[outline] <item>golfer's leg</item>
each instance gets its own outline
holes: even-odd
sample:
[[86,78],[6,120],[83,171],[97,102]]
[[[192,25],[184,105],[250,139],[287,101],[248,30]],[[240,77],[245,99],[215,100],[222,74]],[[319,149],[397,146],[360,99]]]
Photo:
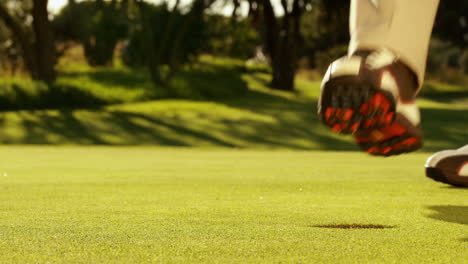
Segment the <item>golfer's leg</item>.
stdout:
[[439,0],[352,0],[350,20],[351,39],[349,51],[351,56],[341,58],[332,63],[324,77],[321,88],[321,95],[319,101],[319,115],[322,121],[335,132],[344,133],[352,133],[361,148],[371,154],[388,156],[415,151],[423,145],[423,135],[421,127],[419,110],[415,102],[416,95],[423,82],[429,42]]
[[350,25],[351,39],[349,49],[350,55],[357,50],[387,48],[400,56],[399,59],[412,69],[416,75],[418,80],[418,85],[421,86],[424,78],[429,42],[436,13],[439,2],[439,0],[352,0],[351,6]]

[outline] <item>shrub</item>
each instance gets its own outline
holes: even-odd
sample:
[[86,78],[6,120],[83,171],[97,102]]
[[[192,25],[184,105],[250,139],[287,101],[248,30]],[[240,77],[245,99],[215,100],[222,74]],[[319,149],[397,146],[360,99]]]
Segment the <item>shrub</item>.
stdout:
[[449,68],[459,68],[458,59],[460,53],[459,49],[448,42],[433,38],[430,43],[429,54],[427,64],[427,73],[432,76],[439,78],[443,78],[445,74]]
[[206,15],[207,26],[206,35],[207,42],[206,42],[203,50],[208,53],[218,56],[224,56],[245,59],[251,58],[254,54],[254,50],[261,42],[257,32],[248,19],[244,18],[238,20],[219,15]]
[[461,56],[460,55],[459,63],[464,74],[468,74],[468,48],[466,49],[465,49]]
[[101,6],[96,2],[86,1],[68,5],[53,19],[52,24],[57,40],[62,41],[72,40],[77,41],[83,45],[86,59],[91,66],[100,66],[112,64],[114,51],[118,41],[123,39],[127,36],[128,28],[128,24],[124,10],[110,3],[103,2]]
[[335,60],[341,57],[346,55],[348,49],[346,45],[340,45],[342,46],[337,46],[329,49],[323,52],[318,52],[315,57],[315,66],[317,70],[323,73],[325,73],[330,63]]

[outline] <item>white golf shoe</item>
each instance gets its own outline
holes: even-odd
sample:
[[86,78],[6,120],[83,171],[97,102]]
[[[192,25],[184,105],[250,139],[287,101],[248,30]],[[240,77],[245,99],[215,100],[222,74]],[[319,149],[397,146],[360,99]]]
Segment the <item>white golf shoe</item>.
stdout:
[[425,166],[426,172],[427,177],[431,178],[434,180],[448,184],[461,187],[468,187],[468,144],[466,146],[456,150],[447,150],[438,152],[433,155],[427,159]]
[[359,146],[365,151],[372,155],[389,156],[413,151],[422,147],[423,135],[420,125],[420,115],[419,110],[414,101],[418,91],[418,87],[415,75],[395,54],[388,50],[381,50],[377,51],[360,51],[355,54],[341,58],[332,63],[324,77],[321,88],[318,110],[320,119],[335,132],[345,134],[353,134]]

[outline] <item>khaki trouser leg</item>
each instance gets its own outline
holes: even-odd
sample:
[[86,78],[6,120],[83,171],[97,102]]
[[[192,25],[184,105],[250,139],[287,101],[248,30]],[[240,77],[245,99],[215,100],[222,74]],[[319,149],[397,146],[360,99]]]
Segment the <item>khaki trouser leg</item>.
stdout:
[[350,54],[359,49],[377,49],[386,48],[394,52],[399,55],[401,60],[411,68],[417,76],[420,87],[424,79],[429,42],[435,16],[439,2],[439,0],[352,0],[351,6],[350,25],[351,39],[349,49]]

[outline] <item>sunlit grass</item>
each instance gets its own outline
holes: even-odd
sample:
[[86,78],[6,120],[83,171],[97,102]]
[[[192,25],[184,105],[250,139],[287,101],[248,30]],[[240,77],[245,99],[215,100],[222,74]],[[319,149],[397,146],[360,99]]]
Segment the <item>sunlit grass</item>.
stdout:
[[[423,167],[427,154],[413,154],[402,157],[383,159],[369,157],[360,153],[344,152],[276,151],[134,147],[28,147],[9,146],[0,148],[0,238],[0,262],[5,263],[467,263],[466,241],[468,232],[468,206],[465,190],[446,187],[425,178]],[[368,227],[392,227],[374,229]]]
[[[359,152],[352,139],[331,133],[318,120],[316,107],[320,83],[298,78],[296,92],[273,91],[267,87],[271,77],[263,67],[248,67],[239,61],[204,56],[200,63],[184,69],[170,84],[171,91],[158,92],[144,71],[131,70],[121,66],[114,68],[86,68],[73,63],[62,69],[52,94],[47,86],[19,78],[0,80],[2,107],[43,109],[0,112],[0,181],[0,262],[9,263],[464,263],[467,258],[468,207],[465,190],[448,187],[424,178],[423,164],[430,153],[419,153],[385,159],[368,156]],[[419,103],[422,108],[423,126],[426,136],[424,152],[459,147],[468,142],[468,105],[460,101],[468,97],[463,86],[450,86],[436,82],[428,82],[435,87],[424,92]]]
[[[358,150],[350,136],[344,137],[329,132],[318,120],[316,107],[321,82],[297,78],[295,92],[275,91],[268,87],[271,77],[267,69],[260,66],[245,66],[242,61],[208,56],[203,56],[200,62],[184,69],[169,83],[169,88],[160,90],[151,83],[146,72],[128,69],[121,65],[114,68],[85,68],[78,70],[62,69],[56,84],[52,87],[18,78],[2,80],[3,86],[2,106],[12,110],[16,107],[25,108],[53,109],[55,104],[57,110],[9,112],[0,113],[0,142],[6,144],[90,144],[117,145],[151,145],[242,148],[261,148]],[[423,126],[426,136],[424,151],[433,151],[445,148],[454,148],[466,144],[468,127],[468,105],[464,102],[468,97],[466,88],[461,85],[450,85],[433,81],[428,81],[418,102],[422,109]]]

